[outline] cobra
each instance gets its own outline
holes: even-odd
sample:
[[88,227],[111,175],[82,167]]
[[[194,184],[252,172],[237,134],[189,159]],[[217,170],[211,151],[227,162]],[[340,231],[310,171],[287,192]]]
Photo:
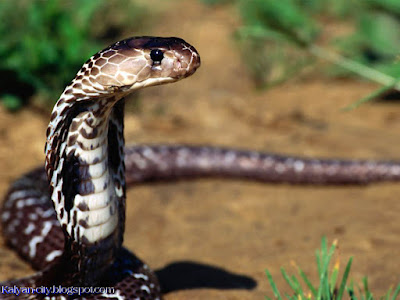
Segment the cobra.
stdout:
[[[137,37],[124,40],[116,43],[92,56],[82,67],[73,81],[64,91],[53,110],[47,132],[45,169],[49,183],[49,194],[55,209],[57,220],[46,220],[49,210],[40,211],[36,210],[36,216],[40,216],[41,234],[31,239],[28,245],[29,257],[34,258],[40,250],[37,244],[48,234],[52,234],[53,227],[58,221],[64,236],[64,245],[62,254],[55,249],[47,255],[46,260],[58,257],[56,262],[34,276],[5,284],[9,286],[14,284],[33,287],[54,285],[73,286],[116,285],[115,295],[95,295],[86,299],[110,298],[143,299],[156,299],[160,297],[159,285],[152,272],[137,259],[122,250],[125,216],[125,194],[123,116],[124,96],[140,88],[174,82],[193,74],[200,65],[200,58],[195,48],[178,38]],[[2,221],[12,218],[10,209],[13,203],[32,208],[33,203],[28,201],[20,202],[15,199],[16,195],[12,191],[3,209]],[[18,192],[22,198],[31,199],[36,190],[24,190]],[[31,222],[25,228],[25,232],[35,233],[35,223]],[[16,228],[5,225],[5,232],[12,234]],[[18,184],[23,184],[30,180],[27,178]],[[27,295],[32,298],[39,296]]]
[[[79,296],[83,299],[157,299],[161,298],[160,287],[152,271],[134,255],[122,247],[125,218],[125,199],[126,183],[136,183],[151,179],[165,179],[210,176],[238,177],[264,181],[300,183],[364,183],[381,180],[397,180],[400,176],[400,166],[393,162],[318,160],[208,147],[172,146],[140,146],[124,149],[123,124],[124,97],[131,92],[144,87],[174,82],[193,74],[200,65],[200,57],[194,47],[178,38],[137,37],[118,42],[97,53],[86,62],[55,105],[47,132],[45,171],[41,168],[28,173],[14,183],[6,196],[1,215],[3,230],[7,241],[36,268],[42,270],[30,277],[3,282],[3,286],[26,286],[35,287],[56,285],[69,286],[111,286],[115,288],[113,293],[102,293]],[[40,294],[25,294],[27,299],[42,299]],[[67,295],[54,295],[46,299],[66,298]],[[2,294],[1,299],[13,299],[14,295]]]

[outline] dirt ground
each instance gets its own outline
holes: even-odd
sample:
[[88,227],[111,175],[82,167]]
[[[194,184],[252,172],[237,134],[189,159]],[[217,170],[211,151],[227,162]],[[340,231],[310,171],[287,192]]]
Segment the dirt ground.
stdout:
[[[279,269],[282,265],[290,272],[294,272],[293,261],[315,280],[316,268],[314,255],[322,236],[326,235],[329,243],[338,238],[342,270],[349,256],[355,257],[350,277],[359,283],[363,276],[368,276],[370,287],[376,296],[381,296],[391,286],[398,284],[400,275],[399,267],[400,231],[399,213],[400,203],[396,196],[400,191],[399,183],[387,183],[365,186],[328,187],[275,185],[226,180],[205,179],[187,182],[148,184],[129,189],[125,245],[155,269],[163,269],[170,264],[188,261],[213,267],[246,277],[232,277],[234,289],[202,288],[174,291],[166,295],[166,300],[189,299],[262,299],[266,295],[273,296],[264,272],[267,267],[284,291],[288,291],[281,278]],[[330,79],[313,72],[266,91],[255,90],[232,40],[232,33],[237,23],[234,12],[219,8],[207,8],[194,1],[170,1],[167,9],[157,4],[161,20],[145,34],[180,36],[196,46],[202,57],[202,66],[194,76],[176,84],[144,90],[140,95],[141,106],[139,112],[126,112],[126,143],[184,143],[228,146],[315,157],[394,159],[399,158],[400,140],[400,109],[395,102],[376,102],[347,113],[341,112],[340,108],[364,96],[377,87],[372,84],[353,79],[343,80]],[[14,115],[0,109],[0,193],[4,194],[9,184],[21,174],[43,163],[45,131],[49,117],[28,107]],[[33,271],[0,242],[0,281],[11,276],[19,277]],[[206,286],[209,280],[202,278],[199,286]],[[258,286],[251,288],[251,279],[256,281]]]

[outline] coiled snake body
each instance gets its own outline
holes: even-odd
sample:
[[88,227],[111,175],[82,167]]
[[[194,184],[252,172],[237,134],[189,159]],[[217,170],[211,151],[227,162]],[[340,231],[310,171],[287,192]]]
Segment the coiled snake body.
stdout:
[[[396,180],[400,178],[400,165],[392,162],[319,160],[289,157],[245,151],[207,147],[167,146],[140,146],[124,149],[123,124],[124,96],[139,88],[177,81],[194,73],[200,64],[200,58],[193,46],[178,38],[139,37],[120,41],[97,53],[85,63],[73,81],[64,91],[54,108],[47,132],[45,171],[41,168],[28,173],[14,183],[6,196],[1,215],[3,232],[7,241],[36,268],[42,270],[29,277],[1,283],[2,286],[26,286],[35,287],[56,285],[69,286],[115,286],[115,292],[80,295],[50,295],[45,299],[65,299],[70,296],[82,299],[157,299],[161,297],[159,284],[151,270],[130,252],[122,247],[125,218],[125,185],[152,179],[165,179],[202,176],[223,176],[247,178],[263,181],[301,183],[365,183],[382,180]],[[24,294],[26,299],[43,299],[43,294]],[[0,299],[13,299],[14,295],[0,294]]]

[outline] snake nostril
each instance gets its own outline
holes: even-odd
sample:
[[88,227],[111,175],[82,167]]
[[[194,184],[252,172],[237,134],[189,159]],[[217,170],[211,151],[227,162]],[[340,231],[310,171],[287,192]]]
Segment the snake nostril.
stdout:
[[154,64],[160,64],[162,59],[164,58],[164,55],[162,51],[158,49],[155,49],[151,50],[150,55],[151,59],[152,59]]

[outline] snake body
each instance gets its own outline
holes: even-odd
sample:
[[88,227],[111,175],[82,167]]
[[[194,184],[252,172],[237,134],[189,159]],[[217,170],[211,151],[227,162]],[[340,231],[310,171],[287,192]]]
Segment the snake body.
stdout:
[[[136,184],[144,181],[209,176],[244,178],[268,182],[333,184],[344,183],[367,183],[376,181],[400,179],[400,164],[395,162],[320,160],[211,147],[150,145],[124,148],[123,125],[124,96],[140,88],[177,81],[193,74],[200,65],[200,58],[195,48],[179,38],[138,37],[120,41],[97,53],[86,62],[71,83],[64,91],[54,108],[47,132],[45,169],[39,168],[24,175],[13,184],[6,195],[1,214],[3,232],[7,241],[20,255],[28,260],[39,272],[29,277],[1,283],[2,286],[49,286],[59,284],[65,286],[114,286],[114,293],[81,294],[80,299],[161,299],[160,287],[155,276],[147,266],[122,246],[125,220],[125,204],[126,184]],[[65,299],[73,296],[53,294],[45,299]],[[26,294],[26,299],[43,299],[42,295]],[[14,295],[2,294],[0,299],[13,299]]]
[[[47,235],[64,239],[62,248],[53,248],[43,261],[55,261],[42,271],[28,278],[4,283],[4,285],[47,286],[58,284],[65,286],[116,286],[115,294],[87,295],[87,299],[107,298],[128,299],[156,299],[160,297],[159,284],[151,271],[134,256],[122,248],[125,219],[125,181],[123,119],[124,96],[140,88],[177,81],[194,73],[200,64],[200,58],[195,48],[178,38],[137,37],[118,42],[97,53],[86,62],[60,97],[53,110],[47,132],[45,168],[50,190],[46,193],[46,184],[40,186],[37,179],[38,175],[33,172],[19,181],[12,187],[4,206],[2,216],[4,232],[13,238],[20,225],[24,228],[24,233],[32,237],[27,245],[28,256],[33,262],[40,252],[39,245]],[[54,207],[56,219],[49,204],[49,197]],[[25,295],[34,299],[39,295]],[[38,267],[44,267],[38,262],[34,262]]]

